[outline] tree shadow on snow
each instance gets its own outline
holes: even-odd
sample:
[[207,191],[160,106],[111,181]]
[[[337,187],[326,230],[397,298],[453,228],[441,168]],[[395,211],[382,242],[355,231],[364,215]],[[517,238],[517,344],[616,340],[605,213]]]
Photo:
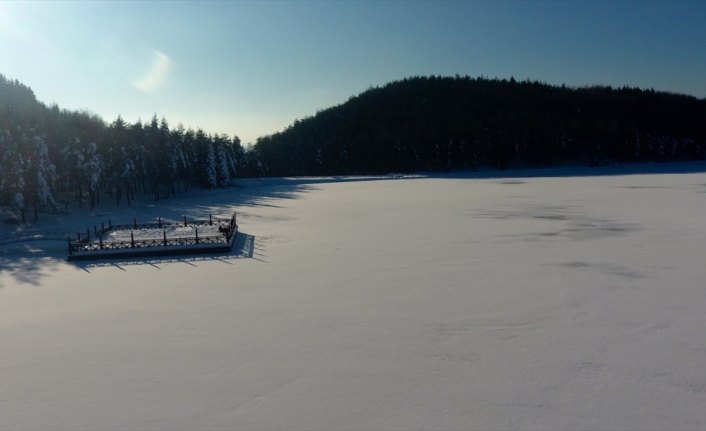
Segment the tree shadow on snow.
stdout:
[[[151,221],[157,214],[164,219],[180,220],[184,217],[196,219],[208,218],[209,214],[215,217],[229,218],[236,211],[240,211],[245,208],[255,208],[262,207],[280,209],[286,209],[286,201],[298,199],[305,193],[311,192],[314,188],[306,184],[294,183],[270,185],[259,187],[233,187],[225,189],[192,191],[186,194],[163,200],[136,205],[132,212],[138,220]],[[123,215],[131,212],[118,208]]]
[[[2,276],[6,275],[13,279],[15,283],[39,286],[42,279],[49,276],[58,269],[58,265],[62,263],[66,253],[58,252],[57,241],[48,241],[31,241],[20,243],[15,243],[11,249],[5,245],[0,254],[0,288],[4,287]],[[66,242],[60,242],[62,245]]]

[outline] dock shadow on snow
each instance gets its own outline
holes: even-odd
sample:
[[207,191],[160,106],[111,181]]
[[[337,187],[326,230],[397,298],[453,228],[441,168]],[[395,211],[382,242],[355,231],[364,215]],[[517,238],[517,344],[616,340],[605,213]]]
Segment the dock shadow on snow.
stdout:
[[[287,201],[299,198],[314,188],[300,182],[289,183],[285,181],[252,187],[237,187],[215,190],[195,190],[179,196],[154,202],[145,200],[134,202],[132,207],[105,203],[93,211],[85,210],[67,214],[40,214],[40,222],[14,227],[0,224],[0,288],[4,287],[8,280],[13,280],[18,284],[40,286],[43,280],[62,265],[66,264],[67,250],[66,238],[111,218],[114,223],[128,222],[134,218],[141,222],[153,222],[158,216],[165,220],[181,220],[184,216],[201,219],[211,214],[215,217],[230,217],[236,209],[239,215],[242,208],[272,207],[285,208]],[[229,263],[233,260],[247,258],[266,262],[266,255],[255,252],[256,241],[254,236],[243,232],[243,228],[247,229],[247,222],[239,221],[241,230],[236,237],[233,247],[229,253],[164,257],[116,259],[111,260],[76,262],[72,264],[84,270],[104,266],[156,265],[171,262],[195,263],[201,261],[221,261]],[[242,214],[246,220],[250,215]]]
[[236,235],[232,250],[227,253],[210,253],[187,255],[137,257],[114,259],[108,259],[76,261],[70,263],[90,273],[92,269],[104,267],[116,267],[125,270],[125,267],[134,266],[142,266],[147,265],[160,268],[160,265],[179,263],[183,263],[192,266],[197,267],[199,262],[213,262],[218,261],[232,265],[234,260],[243,259],[253,259],[264,262],[262,254],[255,252],[255,244],[256,240],[255,236],[245,233],[241,231]]
[[[26,246],[23,250],[17,250],[12,253],[0,254],[0,274],[5,273],[18,284],[37,286],[41,286],[44,278],[49,277],[62,265],[67,264],[81,269],[88,273],[95,269],[103,267],[115,267],[125,270],[126,266],[147,265],[157,267],[168,264],[181,263],[197,267],[199,262],[213,262],[218,261],[231,265],[238,259],[252,259],[265,262],[266,254],[256,252],[256,237],[241,231],[237,234],[231,251],[227,253],[221,253],[190,255],[140,257],[116,259],[87,260],[67,262],[64,253],[56,251],[55,247],[42,248]],[[0,288],[4,287],[0,278]]]
[[156,223],[159,216],[164,221],[179,221],[186,217],[190,219],[207,219],[210,213],[214,218],[230,218],[235,210],[240,213],[242,209],[262,207],[285,208],[288,201],[301,198],[303,194],[311,191],[313,187],[297,182],[291,184],[286,182],[253,187],[244,187],[235,186],[227,189],[205,190],[193,190],[178,196],[167,198],[157,201],[142,199],[134,202],[130,208],[124,201],[119,206],[104,196],[101,205],[94,210],[72,208],[71,212],[63,212],[59,214],[40,214],[39,222],[15,226],[0,223],[0,257],[3,251],[7,255],[17,251],[23,252],[24,244],[35,243],[50,240],[63,241],[63,245],[59,244],[60,249],[66,253],[66,238],[70,236],[75,237],[78,232],[86,232],[86,229],[92,230],[93,226],[101,227],[101,223],[107,224],[110,219],[115,224],[132,223],[133,219],[140,223]]

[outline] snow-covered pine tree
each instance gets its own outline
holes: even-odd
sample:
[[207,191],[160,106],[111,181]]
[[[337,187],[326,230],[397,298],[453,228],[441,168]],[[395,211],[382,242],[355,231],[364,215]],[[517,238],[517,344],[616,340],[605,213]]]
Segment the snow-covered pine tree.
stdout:
[[206,177],[210,188],[214,189],[218,187],[217,165],[216,160],[216,156],[213,142],[207,142],[207,155],[205,169]]
[[186,172],[182,178],[187,189],[190,185],[195,185],[199,179],[201,174],[201,167],[199,163],[200,157],[200,153],[197,144],[196,134],[193,129],[187,129],[183,134],[182,148],[185,154]]
[[13,163],[10,168],[11,188],[13,195],[13,207],[19,212],[22,223],[26,223],[25,209],[26,205],[26,201],[25,196],[26,192],[25,169],[26,162],[22,154],[17,153],[14,158]]
[[230,150],[231,148],[229,161],[230,165],[231,172],[231,176],[234,177],[237,175],[237,165],[239,161],[238,158],[243,149],[240,146],[240,141],[238,137],[234,135],[231,145],[229,146]]
[[55,200],[52,186],[56,180],[56,167],[49,157],[49,152],[44,138],[36,134],[31,140],[31,144],[27,145],[28,155],[26,160],[27,192],[27,197],[30,197],[34,215],[34,221],[38,221],[38,213],[40,208],[55,210],[57,206]]
[[191,152],[191,143],[193,140],[193,131],[186,131],[183,125],[179,123],[176,129],[172,130],[170,136],[170,140],[172,143],[172,160],[177,168],[176,181],[179,191],[187,191],[192,179],[192,168],[191,166],[193,154]]
[[85,150],[82,167],[83,176],[88,187],[90,209],[91,207],[92,210],[99,201],[100,184],[101,184],[103,169],[103,164],[102,159],[97,149],[97,144],[94,142],[90,142]]
[[119,173],[120,181],[125,185],[125,195],[127,199],[128,206],[131,206],[132,199],[134,199],[134,193],[136,177],[136,170],[134,161],[128,156],[123,149],[123,154],[124,154],[122,171]]
[[169,139],[171,150],[170,160],[171,180],[170,188],[173,195],[176,193],[176,188],[181,189],[189,173],[187,155],[183,148],[184,142],[184,130],[181,124],[176,129],[170,133]]
[[24,224],[26,221],[25,212],[27,200],[27,182],[26,178],[28,165],[28,159],[26,155],[27,148],[22,145],[22,141],[16,137],[20,136],[24,139],[21,129],[17,126],[14,134],[9,130],[5,130],[0,133],[0,171],[0,203],[8,205],[19,213],[19,218]]
[[48,148],[44,139],[40,136],[35,136],[34,139],[35,160],[37,180],[37,198],[40,205],[44,206],[48,206],[55,210],[56,204],[52,187],[57,177],[55,164],[50,160]]
[[231,180],[230,167],[231,164],[230,159],[230,155],[226,147],[227,141],[227,137],[220,137],[216,136],[214,140],[214,145],[217,145],[218,151],[218,180],[220,186],[226,186],[230,185]]
[[64,145],[61,150],[63,161],[64,170],[61,181],[64,187],[64,191],[66,198],[65,204],[68,208],[71,193],[73,193],[80,208],[82,201],[82,169],[84,156],[80,150],[81,142],[77,136],[73,138],[66,140]]
[[107,132],[107,139],[108,145],[104,155],[105,173],[106,180],[109,182],[108,187],[108,191],[111,195],[114,187],[116,203],[120,204],[124,194],[130,194],[121,176],[123,167],[125,160],[125,150],[129,143],[127,131],[127,125],[119,114],[115,121],[109,125]]
[[[11,158],[9,150],[11,137],[9,131],[5,130],[0,130],[0,166],[6,167],[10,165],[10,158]],[[3,204],[7,202],[8,185],[9,177],[9,169],[0,169],[0,204]],[[0,78],[2,78],[1,74]]]

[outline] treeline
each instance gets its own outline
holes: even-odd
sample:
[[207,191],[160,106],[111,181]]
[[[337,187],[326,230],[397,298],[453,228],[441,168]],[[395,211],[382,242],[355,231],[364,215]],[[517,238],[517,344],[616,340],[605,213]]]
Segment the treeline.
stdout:
[[0,74],[0,205],[14,209],[24,223],[28,211],[36,219],[39,211],[55,211],[73,204],[93,208],[105,198],[130,205],[138,194],[147,195],[155,200],[175,195],[194,186],[212,188],[227,186],[236,174],[236,161],[244,155],[238,138],[179,127],[170,129],[166,120],[153,117],[150,122],[129,124],[119,117],[108,125],[100,118],[90,113],[61,110],[56,106],[48,107],[37,101],[31,89],[17,81],[10,81]]
[[706,101],[689,96],[626,87],[614,88],[603,86],[580,88],[553,86],[538,82],[462,77],[432,77],[411,78],[370,89],[340,105],[319,112],[314,116],[296,122],[284,131],[258,139],[249,155],[251,162],[247,168],[249,174],[274,176],[291,175],[365,174],[492,167],[502,169],[515,167],[578,164],[596,165],[612,162],[635,162],[703,159],[706,155]]
[[706,159],[706,99],[636,88],[599,86],[580,88],[553,86],[538,82],[462,77],[413,77],[368,90],[342,104],[297,121],[282,132],[259,138],[253,146],[245,150],[237,137],[169,127],[166,120],[154,117],[148,122],[127,123],[119,117],[110,124],[90,113],[61,110],[38,102],[30,88],[0,75],[0,207],[13,208],[24,221],[27,212],[54,211],[73,204],[92,208],[106,198],[129,206],[139,193],[157,200],[195,187],[215,188],[228,185],[234,176],[336,175],[491,168],[504,169],[518,167],[575,164],[598,165],[613,162],[634,162]]

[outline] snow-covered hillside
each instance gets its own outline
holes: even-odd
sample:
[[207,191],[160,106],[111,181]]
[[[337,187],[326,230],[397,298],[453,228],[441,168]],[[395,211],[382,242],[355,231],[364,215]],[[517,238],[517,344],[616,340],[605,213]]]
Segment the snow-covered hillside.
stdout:
[[[363,430],[458,429],[706,429],[706,172],[558,177],[529,172],[526,177],[490,178],[437,177],[355,181],[260,180],[248,182],[244,188],[210,192],[130,210],[108,209],[113,221],[162,217],[229,215],[236,209],[241,232],[231,255],[141,260],[67,263],[61,241],[6,242],[0,261],[0,429],[212,429],[359,429]],[[46,221],[37,228],[61,234],[100,220],[102,213]]]

